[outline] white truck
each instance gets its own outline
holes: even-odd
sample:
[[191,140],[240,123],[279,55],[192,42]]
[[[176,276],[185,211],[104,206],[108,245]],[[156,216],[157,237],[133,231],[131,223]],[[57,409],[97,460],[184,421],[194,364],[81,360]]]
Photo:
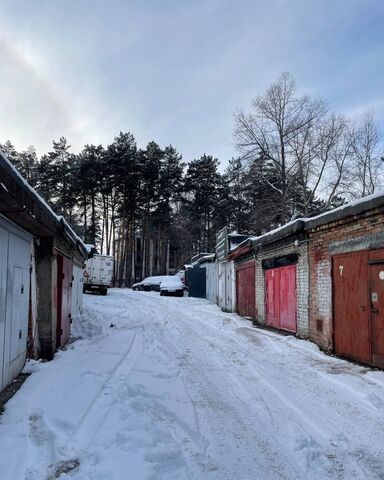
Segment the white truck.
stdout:
[[107,290],[111,285],[113,274],[114,256],[94,254],[93,257],[87,260],[84,271],[83,292],[90,291],[98,291],[103,295],[107,295]]

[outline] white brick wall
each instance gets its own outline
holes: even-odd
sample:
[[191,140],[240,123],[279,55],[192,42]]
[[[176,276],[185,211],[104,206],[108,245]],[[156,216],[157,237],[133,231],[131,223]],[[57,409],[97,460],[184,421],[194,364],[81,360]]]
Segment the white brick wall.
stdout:
[[331,318],[332,314],[332,287],[331,264],[331,259],[328,259],[317,262],[316,266],[317,284],[318,314],[326,318]]
[[265,316],[265,277],[264,272],[262,268],[262,259],[257,258],[256,263],[255,281],[256,295],[256,310],[257,320],[260,324],[265,325],[266,321]]

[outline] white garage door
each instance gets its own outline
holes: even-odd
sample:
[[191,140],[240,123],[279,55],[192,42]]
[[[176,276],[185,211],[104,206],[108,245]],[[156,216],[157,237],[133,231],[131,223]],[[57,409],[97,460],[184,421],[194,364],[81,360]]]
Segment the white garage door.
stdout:
[[25,362],[28,332],[30,273],[31,245],[32,237],[21,229],[0,216],[0,346],[0,385],[1,389],[5,388],[21,371]]

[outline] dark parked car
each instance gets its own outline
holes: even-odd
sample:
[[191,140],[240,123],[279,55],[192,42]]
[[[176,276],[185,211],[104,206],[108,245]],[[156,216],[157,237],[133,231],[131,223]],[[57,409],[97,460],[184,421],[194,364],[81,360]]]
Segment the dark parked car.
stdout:
[[148,277],[141,281],[132,285],[132,289],[134,290],[143,291],[160,291],[160,284],[162,280],[168,278],[168,276],[151,276],[153,277]]

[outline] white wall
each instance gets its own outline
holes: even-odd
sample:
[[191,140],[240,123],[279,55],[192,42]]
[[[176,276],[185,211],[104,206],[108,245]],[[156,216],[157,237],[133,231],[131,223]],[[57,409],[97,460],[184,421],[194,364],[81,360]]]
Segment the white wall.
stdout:
[[82,313],[83,295],[83,267],[78,266],[77,264],[73,264],[73,272],[72,295],[72,302],[71,311],[72,319],[75,320],[77,316]]

